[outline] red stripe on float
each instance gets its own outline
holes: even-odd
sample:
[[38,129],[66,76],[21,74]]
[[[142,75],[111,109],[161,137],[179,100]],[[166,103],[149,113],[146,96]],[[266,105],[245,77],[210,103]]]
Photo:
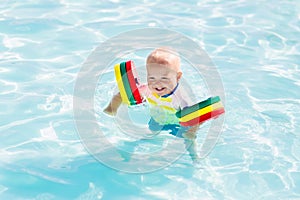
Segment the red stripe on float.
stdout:
[[132,89],[133,96],[136,102],[136,104],[142,103],[142,98],[138,89],[136,85],[135,78],[134,79],[132,68],[134,67],[132,61],[127,61],[126,64],[126,68],[128,79],[130,85],[131,91]]
[[185,126],[194,126],[199,124],[212,118],[216,118],[217,117],[225,112],[224,108],[220,108],[220,109],[215,110],[211,112],[205,114],[191,120],[186,122],[180,122],[180,125]]

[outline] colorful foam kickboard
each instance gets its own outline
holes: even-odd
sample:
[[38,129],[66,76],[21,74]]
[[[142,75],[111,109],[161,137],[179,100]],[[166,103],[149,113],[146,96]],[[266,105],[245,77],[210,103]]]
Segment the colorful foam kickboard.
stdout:
[[119,90],[121,95],[122,101],[128,105],[136,105],[142,103],[143,101],[142,97],[137,86],[137,76],[135,68],[133,61],[129,60],[130,61],[123,62],[115,65],[114,69],[115,73],[115,75]]
[[188,107],[185,108],[176,112],[176,115],[179,119],[179,123],[183,126],[194,126],[199,124],[207,120],[217,117],[225,112],[224,108],[218,96],[214,97],[211,97],[207,99],[192,106]]

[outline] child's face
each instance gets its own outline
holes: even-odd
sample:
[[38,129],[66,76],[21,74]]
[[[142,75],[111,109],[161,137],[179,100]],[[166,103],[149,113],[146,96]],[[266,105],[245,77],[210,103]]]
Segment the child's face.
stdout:
[[152,63],[153,64],[147,64],[147,80],[149,89],[153,92],[154,92],[160,96],[166,95],[172,92],[173,90],[176,86],[180,78],[182,73],[180,72],[175,71],[172,67],[172,66],[156,64]]

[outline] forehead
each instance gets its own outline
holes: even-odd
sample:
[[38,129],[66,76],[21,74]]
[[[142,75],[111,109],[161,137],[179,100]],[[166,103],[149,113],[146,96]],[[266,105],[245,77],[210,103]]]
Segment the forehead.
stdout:
[[152,64],[147,64],[147,66],[146,66],[148,74],[154,74],[156,73],[163,74],[167,75],[166,74],[176,73],[176,69],[175,71],[172,66],[158,64],[150,63]]
[[162,67],[167,67],[171,69],[176,71],[176,72],[180,71],[180,59],[178,55],[173,52],[166,49],[159,49],[161,48],[154,50],[147,58],[146,63],[149,67],[158,65]]

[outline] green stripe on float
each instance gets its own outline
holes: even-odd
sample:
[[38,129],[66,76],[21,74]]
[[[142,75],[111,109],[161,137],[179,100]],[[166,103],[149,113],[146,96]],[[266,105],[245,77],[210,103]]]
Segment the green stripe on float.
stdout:
[[194,112],[205,107],[215,103],[219,102],[220,100],[219,96],[215,96],[217,97],[211,97],[207,99],[192,106],[184,108],[185,109],[179,110],[180,111],[176,112],[176,116],[179,118],[183,117],[184,116]]
[[220,109],[215,110],[211,112],[205,114],[199,117],[198,117],[186,122],[179,122],[181,126],[193,126],[198,125],[208,120],[216,118],[220,115],[221,115],[225,112],[224,108],[220,108]]
[[134,105],[135,104],[135,100],[132,93],[128,79],[127,73],[126,70],[126,62],[122,62],[120,65],[120,69],[123,83],[128,99],[129,97],[130,105]]
[[126,67],[127,75],[131,90],[132,93],[135,101],[134,104],[138,104],[142,103],[142,98],[136,84],[137,84],[133,74],[134,66],[133,62],[131,61],[127,61],[126,63]]

